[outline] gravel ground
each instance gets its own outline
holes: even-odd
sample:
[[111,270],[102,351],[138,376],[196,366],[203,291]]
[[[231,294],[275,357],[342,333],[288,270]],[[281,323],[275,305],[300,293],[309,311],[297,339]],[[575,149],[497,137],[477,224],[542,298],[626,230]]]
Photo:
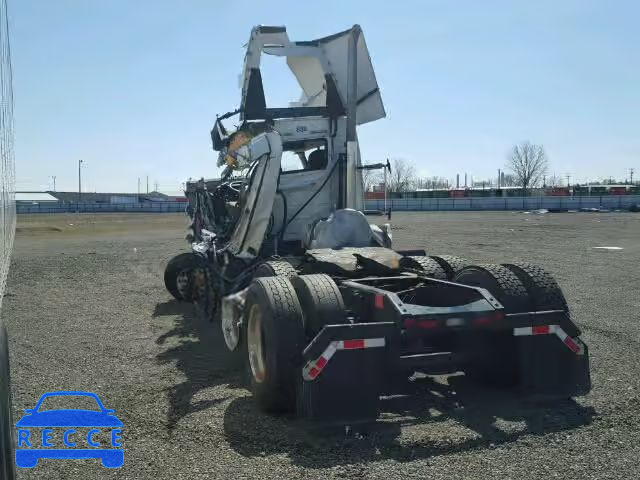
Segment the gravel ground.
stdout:
[[[165,261],[186,247],[182,238],[185,221],[182,215],[119,215],[20,216],[15,252],[2,314],[9,327],[16,419],[45,392],[56,390],[87,390],[96,392],[123,422],[125,464],[120,470],[104,470],[97,460],[42,460],[35,469],[19,471],[20,478],[253,478],[268,479],[369,478],[374,479],[439,478],[552,478],[571,479],[640,478],[639,364],[640,298],[638,291],[640,248],[640,214],[576,214],[468,213],[396,213],[392,221],[396,248],[424,247],[432,254],[456,254],[480,262],[530,261],[544,265],[559,280],[591,351],[593,390],[589,396],[550,407],[530,404],[506,392],[479,389],[468,384],[463,376],[416,381],[413,395],[384,400],[381,421],[366,431],[324,431],[287,417],[271,417],[258,413],[225,354],[219,327],[203,321],[190,306],[172,301],[161,280]],[[618,251],[597,250],[596,246],[622,246]]]

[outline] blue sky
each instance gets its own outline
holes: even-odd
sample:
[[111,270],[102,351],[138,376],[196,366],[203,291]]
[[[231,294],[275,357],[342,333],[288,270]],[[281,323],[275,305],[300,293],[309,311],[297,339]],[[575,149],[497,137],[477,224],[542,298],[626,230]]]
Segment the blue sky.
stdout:
[[[527,140],[545,145],[550,160],[550,172],[580,180],[602,177],[626,177],[629,167],[636,167],[640,179],[640,2],[631,1],[438,1],[394,2],[357,1],[289,2],[247,2],[132,0],[10,0],[16,122],[17,189],[48,189],[51,174],[57,176],[57,190],[77,190],[77,159],[84,159],[83,182],[87,191],[136,191],[138,176],[165,191],[176,191],[184,178],[216,175],[215,155],[210,146],[209,131],[216,114],[236,108],[239,101],[238,78],[250,29],[255,24],[286,25],[291,40],[307,40],[331,34],[359,23],[363,28],[385,104],[387,118],[359,129],[363,159],[371,163],[387,157],[402,157],[414,163],[421,174],[450,177],[467,172],[476,179],[494,177],[503,166],[512,143]],[[267,87],[278,101],[296,98],[287,70],[270,69]]]

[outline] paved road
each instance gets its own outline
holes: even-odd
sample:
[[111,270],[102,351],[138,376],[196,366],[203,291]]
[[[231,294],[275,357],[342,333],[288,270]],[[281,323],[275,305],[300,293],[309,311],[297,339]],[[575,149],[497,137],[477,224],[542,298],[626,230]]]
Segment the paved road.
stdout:
[[[9,327],[16,416],[33,405],[42,392],[63,389],[94,390],[124,423],[125,466],[118,471],[103,469],[96,460],[67,461],[45,460],[32,470],[20,470],[20,478],[253,478],[268,479],[369,478],[374,479],[439,478],[554,478],[569,479],[640,478],[640,449],[639,390],[640,296],[638,292],[640,249],[640,214],[558,214],[482,213],[410,213],[394,215],[394,240],[398,248],[425,247],[432,253],[452,253],[480,262],[525,261],[541,263],[559,279],[591,350],[594,390],[589,396],[551,408],[531,405],[507,393],[475,389],[461,376],[418,381],[413,395],[384,400],[382,420],[368,432],[319,431],[290,418],[264,416],[256,411],[224,351],[218,327],[202,321],[191,307],[173,302],[162,286],[163,263],[186,246],[182,240],[183,216],[165,215],[20,217],[15,253],[3,313]],[[596,250],[594,246],[620,246],[618,251]]]

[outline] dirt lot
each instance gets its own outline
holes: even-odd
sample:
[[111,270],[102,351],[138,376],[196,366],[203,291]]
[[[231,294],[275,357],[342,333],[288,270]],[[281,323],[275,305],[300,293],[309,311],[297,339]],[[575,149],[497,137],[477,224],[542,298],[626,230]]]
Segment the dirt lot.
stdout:
[[[225,355],[219,327],[201,320],[191,306],[174,302],[161,284],[164,262],[187,246],[182,239],[185,220],[182,215],[19,216],[16,248],[2,313],[9,327],[16,419],[47,390],[86,390],[96,392],[123,422],[125,464],[120,470],[104,470],[97,460],[42,460],[35,469],[19,471],[20,478],[297,478],[370,478],[375,479],[440,478],[554,478],[569,479],[640,478],[640,347],[640,214],[537,214],[484,213],[409,213],[394,215],[394,241],[397,248],[425,247],[430,253],[452,253],[480,262],[525,261],[541,263],[559,279],[591,351],[594,391],[588,396],[550,408],[530,404],[506,393],[474,388],[462,376],[417,382],[413,396],[385,399],[381,421],[367,432],[322,432],[289,418],[265,416],[257,412]],[[623,247],[616,251],[593,249],[599,246]]]

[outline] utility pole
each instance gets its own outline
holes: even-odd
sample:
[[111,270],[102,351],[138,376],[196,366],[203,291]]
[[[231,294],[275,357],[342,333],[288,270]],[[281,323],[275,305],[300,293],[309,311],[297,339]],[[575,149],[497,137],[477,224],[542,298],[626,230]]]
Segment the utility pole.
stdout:
[[146,177],[146,192],[148,195],[149,191],[149,183],[148,174]]
[[157,192],[158,192],[159,186],[158,182],[156,181],[158,180],[154,181],[154,191]]
[[81,201],[81,195],[82,191],[81,184],[81,167],[83,163],[83,160],[79,160],[78,163],[78,203],[82,202]]
[[633,186],[633,178],[634,172],[634,168],[630,168],[629,170],[630,174],[630,182]]
[[140,177],[138,177],[137,187],[137,191],[138,195],[140,195],[140,191],[141,183]]
[[51,176],[51,177],[53,181],[53,192],[57,191],[56,190],[56,176]]
[[570,187],[570,178],[571,178],[569,174],[566,175],[567,181],[567,186]]
[[546,188],[546,175],[543,175],[543,188]]

